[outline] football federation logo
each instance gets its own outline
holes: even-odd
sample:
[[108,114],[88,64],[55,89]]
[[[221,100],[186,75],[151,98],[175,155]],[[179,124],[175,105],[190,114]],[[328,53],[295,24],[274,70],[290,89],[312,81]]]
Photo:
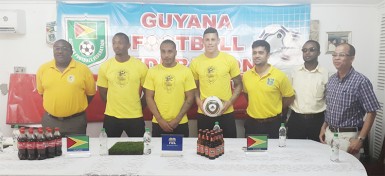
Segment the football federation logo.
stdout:
[[87,17],[87,19],[82,19],[77,16],[71,17],[65,17],[65,30],[66,39],[72,44],[73,48],[73,58],[78,61],[90,67],[97,65],[103,62],[107,59],[107,33],[108,19],[101,17]]
[[214,117],[218,116],[221,111],[223,108],[223,104],[221,100],[218,97],[214,96],[210,96],[205,99],[203,105],[203,110],[205,114],[206,115],[210,117]]

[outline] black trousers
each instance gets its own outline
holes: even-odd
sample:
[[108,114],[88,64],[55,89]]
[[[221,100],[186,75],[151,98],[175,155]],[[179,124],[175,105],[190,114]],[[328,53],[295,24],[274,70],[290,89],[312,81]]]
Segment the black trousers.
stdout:
[[289,139],[309,139],[320,142],[319,141],[319,135],[321,127],[324,121],[324,112],[322,112],[314,114],[301,114],[297,113],[294,111],[292,111],[287,124],[288,130],[288,131],[287,135]]
[[260,121],[253,118],[249,117],[246,119],[244,124],[245,130],[245,137],[247,137],[247,135],[254,134],[267,134],[270,139],[277,139],[279,136],[279,128],[282,122],[282,120],[281,115],[276,115],[278,116],[267,118],[270,119],[274,119],[272,120]]
[[173,130],[173,132],[167,132],[163,131],[159,124],[157,123],[152,123],[152,136],[155,137],[160,137],[162,133],[163,134],[183,134],[185,138],[186,137],[189,137],[189,130],[188,123],[180,124],[178,125],[176,129]]
[[212,117],[206,116],[202,114],[198,113],[197,118],[197,124],[198,130],[201,129],[209,129],[211,130],[215,124],[216,121],[220,122],[219,123],[220,128],[223,129],[223,136],[226,138],[236,138],[237,136],[236,131],[236,127],[235,120],[233,114],[233,113],[224,114],[220,116],[216,117]]
[[145,125],[143,117],[138,118],[126,119],[121,119],[111,116],[105,115],[103,126],[106,130],[107,136],[110,137],[121,137],[123,131],[125,131],[128,137],[143,137],[144,131],[145,133]]

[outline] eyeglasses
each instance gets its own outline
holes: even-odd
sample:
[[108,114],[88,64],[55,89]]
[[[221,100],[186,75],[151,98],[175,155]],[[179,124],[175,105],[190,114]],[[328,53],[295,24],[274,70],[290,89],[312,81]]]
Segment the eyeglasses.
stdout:
[[317,51],[317,48],[311,47],[313,48],[302,48],[302,52],[305,53],[309,51],[309,52],[313,52]]
[[333,53],[332,56],[335,57],[342,57],[351,56],[349,54],[341,53]]

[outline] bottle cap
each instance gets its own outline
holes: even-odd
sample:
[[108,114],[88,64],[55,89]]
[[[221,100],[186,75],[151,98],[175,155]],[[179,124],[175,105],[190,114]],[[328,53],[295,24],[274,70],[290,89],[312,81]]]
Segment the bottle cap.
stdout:
[[102,128],[101,131],[104,132],[105,132],[105,128]]
[[281,127],[285,127],[285,123],[281,123]]
[[14,125],[14,128],[18,129],[19,127],[19,125]]
[[334,133],[334,137],[338,137],[338,133]]
[[216,120],[215,125],[219,125],[219,122],[217,121]]
[[147,131],[151,131],[150,130],[149,128],[145,128],[146,133]]

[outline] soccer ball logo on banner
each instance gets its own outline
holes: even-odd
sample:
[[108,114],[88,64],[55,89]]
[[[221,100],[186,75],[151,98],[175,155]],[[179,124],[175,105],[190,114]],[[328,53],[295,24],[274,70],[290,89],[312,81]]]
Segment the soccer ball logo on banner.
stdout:
[[95,46],[91,41],[85,40],[81,42],[79,46],[79,49],[82,55],[83,54],[85,56],[90,56],[94,53],[95,49]]

